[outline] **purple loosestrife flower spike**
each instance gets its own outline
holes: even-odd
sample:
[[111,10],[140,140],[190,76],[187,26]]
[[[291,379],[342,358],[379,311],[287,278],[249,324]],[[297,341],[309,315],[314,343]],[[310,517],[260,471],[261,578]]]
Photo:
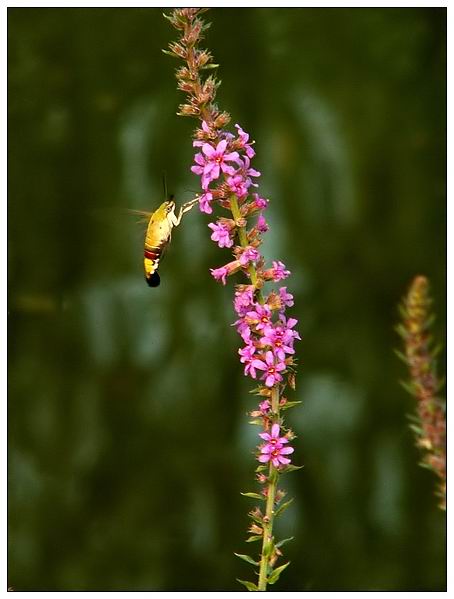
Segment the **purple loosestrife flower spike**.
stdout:
[[[230,277],[236,277],[233,307],[236,314],[235,327],[242,342],[238,350],[239,360],[245,375],[256,381],[254,392],[259,398],[258,406],[251,411],[252,423],[259,426],[256,479],[262,487],[260,495],[266,503],[265,512],[257,507],[250,512],[253,522],[250,529],[255,535],[248,540],[261,540],[261,551],[257,562],[248,556],[240,555],[245,560],[260,565],[257,583],[241,581],[249,590],[265,591],[268,584],[274,583],[288,563],[275,566],[282,553],[273,535],[274,518],[284,494],[278,487],[280,473],[299,467],[291,465],[291,456],[295,450],[288,444],[295,436],[284,424],[281,408],[288,404],[284,393],[287,387],[294,388],[296,362],[294,344],[300,337],[295,329],[296,319],[287,317],[285,311],[295,303],[286,287],[273,288],[273,284],[289,277],[291,273],[281,261],[275,259],[268,267],[259,249],[262,243],[262,235],[270,229],[262,213],[269,204],[258,192],[260,173],[252,164],[256,152],[249,134],[238,123],[233,130],[227,129],[231,115],[220,111],[214,101],[219,83],[213,75],[214,64],[210,53],[199,46],[206,25],[199,16],[207,9],[175,8],[168,18],[179,34],[179,40],[169,45],[171,54],[185,63],[176,72],[178,88],[186,94],[186,100],[179,108],[179,115],[196,117],[200,123],[194,134],[193,146],[196,150],[191,171],[200,178],[199,208],[202,213],[210,214],[218,210],[230,213],[207,225],[211,230],[211,237],[220,247],[231,251],[232,259],[222,266],[210,269],[212,277],[225,286]],[[246,493],[250,497],[257,497],[258,493]]]

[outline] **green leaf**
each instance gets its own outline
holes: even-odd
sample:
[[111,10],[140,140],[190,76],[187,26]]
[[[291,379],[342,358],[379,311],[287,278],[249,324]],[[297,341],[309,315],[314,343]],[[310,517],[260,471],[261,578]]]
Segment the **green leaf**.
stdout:
[[275,511],[274,516],[276,517],[283,513],[283,511],[285,511],[293,501],[294,500],[292,497],[291,499],[283,504]]
[[243,554],[234,553],[234,555],[247,562],[253,565],[258,566],[259,564],[260,563],[254,560],[250,556]]
[[236,579],[238,582],[245,586],[248,590],[249,591],[258,591],[258,589],[257,585],[253,583],[248,581],[244,581],[239,579]]
[[256,468],[255,472],[262,472],[267,470],[269,468],[265,465],[260,465]]
[[248,422],[248,423],[252,425],[257,425],[262,426],[263,424],[262,419],[254,419]]
[[241,492],[240,494],[243,496],[247,497],[261,500],[265,500],[265,498],[264,496],[257,493],[251,492],[247,492],[245,493]]
[[280,575],[285,568],[291,563],[287,561],[287,563],[273,570],[269,577],[268,576],[267,583],[269,584],[273,584],[279,579]]
[[289,472],[295,471],[303,468],[305,466],[298,466],[291,464],[287,466],[286,465],[285,469],[282,469],[282,474]]
[[282,546],[286,543],[294,539],[294,537],[291,537],[284,539],[278,542],[275,546],[276,548],[280,548]]
[[219,66],[219,64],[215,64],[213,63],[211,64],[207,64],[201,67],[200,68],[205,70],[218,68]]
[[262,539],[262,535],[254,535],[245,540],[247,543]]
[[281,411],[291,408],[297,405],[302,403],[302,401],[289,401],[291,402],[287,402],[281,406],[280,407]]

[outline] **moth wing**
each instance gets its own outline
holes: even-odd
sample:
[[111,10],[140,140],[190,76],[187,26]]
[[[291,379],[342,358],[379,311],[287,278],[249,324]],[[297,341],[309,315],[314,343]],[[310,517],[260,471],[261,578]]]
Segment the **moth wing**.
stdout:
[[153,214],[153,212],[144,211],[140,210],[132,209],[128,209],[128,213],[136,215],[140,217],[138,221],[136,222],[144,224],[148,224]]

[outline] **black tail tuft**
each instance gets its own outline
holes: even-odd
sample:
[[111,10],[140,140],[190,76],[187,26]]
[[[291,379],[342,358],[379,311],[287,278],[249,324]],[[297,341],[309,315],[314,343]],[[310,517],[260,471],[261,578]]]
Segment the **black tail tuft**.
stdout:
[[146,278],[147,284],[151,287],[156,287],[160,285],[160,277],[157,271],[156,271],[148,277]]

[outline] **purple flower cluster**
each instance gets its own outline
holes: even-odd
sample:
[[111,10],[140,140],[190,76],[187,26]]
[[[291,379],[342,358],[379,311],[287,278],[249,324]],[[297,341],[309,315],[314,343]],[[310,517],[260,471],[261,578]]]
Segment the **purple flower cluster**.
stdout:
[[[264,284],[268,282],[279,282],[287,278],[291,273],[281,261],[272,261],[271,266],[266,269],[264,259],[259,250],[262,234],[269,229],[263,213],[269,203],[254,190],[259,186],[254,182],[261,174],[250,165],[255,153],[247,133],[238,124],[236,135],[215,127],[204,121],[193,144],[197,150],[191,170],[200,177],[203,192],[199,197],[199,207],[202,212],[212,215],[214,203],[230,211],[232,218],[219,218],[216,222],[207,224],[211,231],[211,239],[221,248],[230,248],[235,259],[218,268],[210,269],[213,277],[225,285],[229,276],[241,271],[250,283],[246,285],[236,285],[234,308],[238,318],[234,324],[245,345],[239,349],[240,362],[244,365],[244,374],[259,381],[258,394],[270,398],[273,388],[279,389],[279,395],[289,380],[293,365],[294,342],[301,338],[294,328],[298,320],[285,317],[286,308],[293,306],[293,297],[284,286],[272,291],[265,297],[263,293]],[[258,460],[263,463],[270,461],[275,468],[289,464],[290,460],[283,456],[292,453],[293,449],[286,446],[288,439],[284,436],[280,437],[280,426],[275,421],[279,413],[272,414],[272,402],[266,398],[259,405],[265,431],[259,436],[268,442],[259,448]],[[248,220],[251,216],[255,218],[255,224],[248,230]]]
[[[261,303],[254,301],[251,288],[247,287],[244,291],[237,291],[234,300],[234,307],[239,319],[234,323],[246,346],[239,350],[240,360],[244,365],[244,374],[256,379],[258,369],[262,372],[260,380],[264,381],[266,387],[270,388],[283,381],[283,375],[287,369],[287,365],[293,361],[291,357],[295,352],[293,347],[294,341],[300,339],[299,333],[293,329],[298,320],[291,318],[287,319],[284,313],[285,305],[293,304],[293,296],[287,292],[285,287],[279,288],[279,297],[272,293],[269,298],[270,303]],[[277,319],[273,323],[273,308],[278,309],[279,313]]]
[[259,436],[267,442],[261,446],[258,461],[262,463],[272,462],[273,466],[277,468],[282,465],[288,465],[291,460],[283,456],[289,455],[294,452],[293,448],[287,445],[290,440],[286,437],[280,437],[280,426],[277,424],[273,424],[270,433],[266,432],[262,433]]

